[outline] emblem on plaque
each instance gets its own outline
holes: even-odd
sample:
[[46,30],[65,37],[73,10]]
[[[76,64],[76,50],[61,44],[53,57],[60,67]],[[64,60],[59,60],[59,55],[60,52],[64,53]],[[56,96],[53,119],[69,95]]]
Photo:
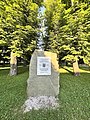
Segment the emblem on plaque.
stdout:
[[37,75],[51,75],[51,61],[50,57],[37,57]]

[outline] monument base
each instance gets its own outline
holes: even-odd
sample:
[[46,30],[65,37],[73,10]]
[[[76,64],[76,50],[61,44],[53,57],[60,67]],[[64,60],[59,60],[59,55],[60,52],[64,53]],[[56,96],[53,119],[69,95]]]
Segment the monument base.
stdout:
[[59,107],[58,100],[58,99],[53,96],[47,97],[49,96],[41,96],[37,97],[31,97],[27,100],[25,102],[23,106],[23,112],[25,113],[31,111],[32,109],[36,110],[43,109],[57,109]]

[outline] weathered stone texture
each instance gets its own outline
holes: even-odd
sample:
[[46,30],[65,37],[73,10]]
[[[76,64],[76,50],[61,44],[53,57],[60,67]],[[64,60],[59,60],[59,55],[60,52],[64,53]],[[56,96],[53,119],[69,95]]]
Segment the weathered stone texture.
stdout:
[[[27,81],[27,93],[28,97],[33,96],[33,97],[38,96],[57,96],[59,93],[59,73],[58,68],[59,68],[57,59],[57,55],[55,53],[39,50],[35,50],[33,54],[30,62],[29,73],[29,77]],[[51,57],[51,75],[37,75],[37,57]]]

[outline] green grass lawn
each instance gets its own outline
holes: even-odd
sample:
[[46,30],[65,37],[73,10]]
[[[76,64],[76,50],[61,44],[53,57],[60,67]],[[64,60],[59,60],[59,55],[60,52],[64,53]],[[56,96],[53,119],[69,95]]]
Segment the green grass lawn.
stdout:
[[[23,114],[21,107],[24,103],[27,98],[26,91],[26,87],[28,75],[28,70],[27,66],[26,68],[19,67],[18,72],[19,72],[17,76],[10,77],[8,73],[9,73],[9,69],[0,69],[0,120],[90,120],[90,74],[88,70],[84,69],[81,69],[84,71],[77,77],[72,75],[74,74],[67,72],[66,68],[60,69],[61,74],[60,75],[60,87],[59,102],[60,106],[59,109],[55,110],[43,110],[35,111],[33,110],[30,112]],[[72,68],[71,68],[68,70],[72,70]]]

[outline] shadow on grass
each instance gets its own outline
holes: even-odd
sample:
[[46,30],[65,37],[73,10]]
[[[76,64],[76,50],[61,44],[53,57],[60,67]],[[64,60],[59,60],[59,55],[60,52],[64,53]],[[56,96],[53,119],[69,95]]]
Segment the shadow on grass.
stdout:
[[[74,75],[73,71],[73,67],[63,66],[62,67],[61,74],[63,69],[65,71],[62,73],[66,73],[66,72],[71,74]],[[80,65],[79,70],[79,72],[82,73],[90,73],[90,67],[81,67]]]
[[18,74],[22,74],[26,72],[27,71],[28,72],[29,67],[27,66],[23,67],[25,66],[19,66],[18,69]]
[[74,75],[74,74],[70,69],[63,67],[62,68],[67,71],[71,74]]
[[9,74],[9,69],[0,69],[0,76],[4,76]]
[[81,67],[80,65],[80,69],[84,71],[90,71],[90,67]]

